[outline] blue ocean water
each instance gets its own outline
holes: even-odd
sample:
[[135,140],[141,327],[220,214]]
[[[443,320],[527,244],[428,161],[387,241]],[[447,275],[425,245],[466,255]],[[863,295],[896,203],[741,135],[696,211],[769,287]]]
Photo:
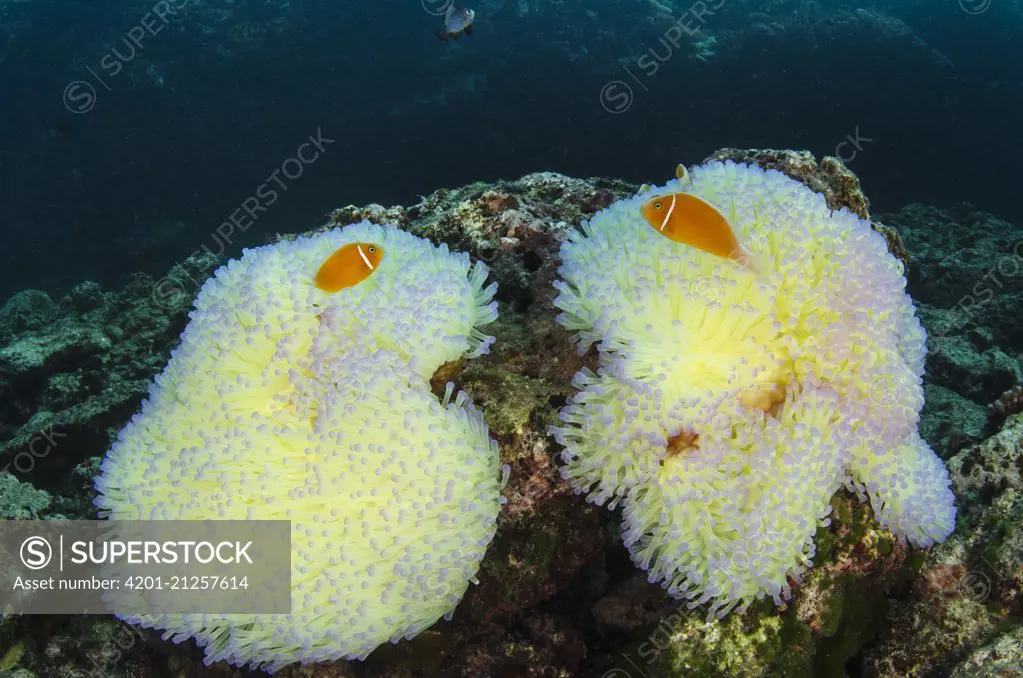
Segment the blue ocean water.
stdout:
[[0,0],[0,220],[3,236],[0,294],[31,286],[58,291],[85,277],[111,283],[129,258],[133,268],[156,272],[189,253],[195,234],[206,234],[258,188],[312,134],[332,140],[320,158],[289,185],[247,234],[257,243],[270,233],[300,231],[318,223],[329,208],[348,203],[406,204],[435,189],[548,169],[578,176],[615,176],[638,182],[662,179],[678,161],[695,162],[720,147],[806,148],[818,155],[844,153],[877,208],[890,209],[915,201],[938,205],[964,200],[1009,218],[1019,214],[1011,184],[1021,177],[1014,156],[1023,91],[1017,42],[1023,22],[1015,3],[992,0],[901,0],[875,4],[854,0],[705,0],[694,7],[686,0],[480,0],[473,35],[442,44],[436,37],[444,0],[167,0]]

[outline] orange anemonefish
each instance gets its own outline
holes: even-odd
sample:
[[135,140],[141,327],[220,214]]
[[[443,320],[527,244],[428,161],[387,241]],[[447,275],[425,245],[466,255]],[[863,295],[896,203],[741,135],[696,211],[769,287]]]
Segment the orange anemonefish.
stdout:
[[744,266],[750,267],[750,257],[740,246],[728,221],[715,207],[698,196],[688,193],[677,192],[652,198],[642,206],[641,211],[644,217],[653,228],[673,241],[685,244],[720,257],[731,259]]
[[383,250],[379,245],[368,243],[356,242],[344,245],[331,254],[322,264],[315,276],[315,284],[317,288],[325,292],[332,293],[355,285],[368,278],[378,266],[383,256]]

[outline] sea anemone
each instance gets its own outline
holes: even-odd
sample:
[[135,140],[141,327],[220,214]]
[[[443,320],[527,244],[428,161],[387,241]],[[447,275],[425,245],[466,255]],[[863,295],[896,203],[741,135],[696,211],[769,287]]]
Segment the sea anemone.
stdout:
[[[442,363],[485,352],[492,340],[477,328],[496,319],[495,284],[484,287],[487,267],[397,229],[365,223],[249,250],[217,271],[201,290],[180,343],[137,413],[109,450],[96,483],[101,514],[112,519],[163,520],[291,520],[291,615],[194,614],[124,615],[133,623],[164,629],[176,642],[193,637],[205,648],[207,663],[222,660],[275,670],[289,663],[365,657],[381,643],[411,637],[453,611],[473,577],[495,530],[501,499],[499,455],[481,415],[462,392],[453,398],[451,385],[441,401],[432,393],[428,379]],[[365,266],[347,277],[323,274],[328,266]],[[320,289],[322,279],[349,281],[335,291]]]
[[[927,546],[945,538],[955,526],[955,511],[946,468],[917,434],[926,338],[906,291],[902,267],[867,221],[845,210],[832,211],[820,195],[779,172],[746,165],[716,162],[693,168],[690,176],[616,203],[594,216],[563,244],[558,291],[559,323],[575,332],[581,351],[596,342],[600,353],[600,372],[581,371],[574,382],[579,389],[560,414],[564,425],[551,429],[564,448],[562,474],[595,504],[624,505],[624,540],[636,562],[673,594],[720,615],[768,594],[778,602],[792,595],[788,581],[812,563],[814,531],[827,520],[831,495],[844,485],[870,501],[880,522],[914,545]],[[748,258],[746,265],[667,238],[643,217],[640,207],[655,195],[690,192],[713,206],[727,221]]]

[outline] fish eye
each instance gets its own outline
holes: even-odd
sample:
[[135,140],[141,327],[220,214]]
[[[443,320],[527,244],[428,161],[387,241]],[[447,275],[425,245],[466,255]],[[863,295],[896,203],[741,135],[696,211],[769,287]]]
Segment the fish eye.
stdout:
[[658,210],[662,209],[662,204],[659,202],[658,202],[654,204],[654,209]]
[[371,247],[368,248],[368,252],[370,253],[374,253],[376,252],[376,248],[371,246]]

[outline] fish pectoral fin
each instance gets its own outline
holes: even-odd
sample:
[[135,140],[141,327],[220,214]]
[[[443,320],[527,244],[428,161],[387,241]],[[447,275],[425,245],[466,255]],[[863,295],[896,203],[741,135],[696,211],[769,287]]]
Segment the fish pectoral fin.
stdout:
[[437,31],[436,35],[438,39],[442,41],[446,41],[449,35],[447,31],[443,29]]
[[464,33],[467,35],[471,36],[472,34],[473,27],[470,23],[470,25],[467,25],[464,29]]

